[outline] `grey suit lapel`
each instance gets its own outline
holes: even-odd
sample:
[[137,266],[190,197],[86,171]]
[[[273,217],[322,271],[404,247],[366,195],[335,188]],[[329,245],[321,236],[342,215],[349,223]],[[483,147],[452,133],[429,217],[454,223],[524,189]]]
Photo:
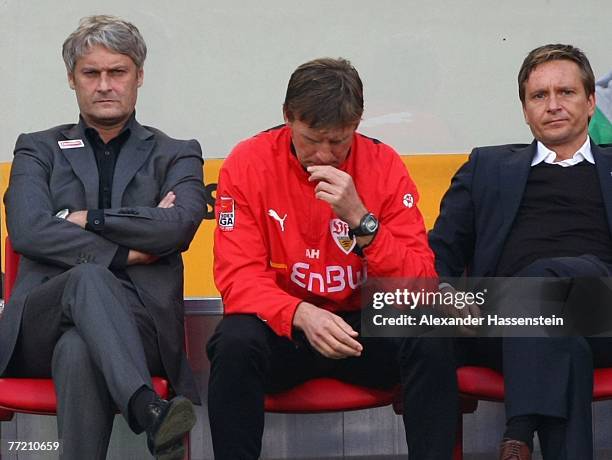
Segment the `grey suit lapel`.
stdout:
[[98,204],[99,184],[98,169],[93,150],[85,134],[81,123],[71,128],[61,132],[61,135],[65,137],[65,140],[81,139],[85,146],[81,148],[65,149],[61,150],[64,155],[70,164],[74,172],[84,186],[87,209],[96,209],[100,206]]
[[601,148],[591,141],[591,147],[599,179],[602,194],[602,198],[605,206],[605,210],[610,231],[612,232],[612,149],[610,148],[605,149]]
[[121,200],[127,186],[136,173],[142,166],[152,151],[154,144],[153,133],[134,121],[131,134],[122,149],[117,161],[115,169],[111,201],[112,208],[122,207]]
[[505,236],[508,233],[518,211],[525,189],[531,166],[531,162],[536,152],[537,144],[535,141],[526,147],[516,149],[511,152],[504,161],[500,162],[499,177],[501,205],[504,216],[502,231]]

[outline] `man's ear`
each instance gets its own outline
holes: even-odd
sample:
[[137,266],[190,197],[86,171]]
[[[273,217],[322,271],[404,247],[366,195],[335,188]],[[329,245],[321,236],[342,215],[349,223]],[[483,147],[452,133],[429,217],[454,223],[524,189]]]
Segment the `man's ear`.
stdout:
[[293,114],[289,111],[287,110],[285,106],[283,106],[283,115],[284,121],[287,126],[291,126],[294,120],[294,118]]
[[596,107],[596,95],[597,94],[593,93],[587,97],[587,102],[589,119],[594,115]]
[[138,85],[139,89],[142,85],[144,80],[144,69],[141,67],[138,71],[137,75],[138,81]]
[[72,72],[68,71],[67,74],[67,76],[70,88],[73,90],[75,89],[74,75]]

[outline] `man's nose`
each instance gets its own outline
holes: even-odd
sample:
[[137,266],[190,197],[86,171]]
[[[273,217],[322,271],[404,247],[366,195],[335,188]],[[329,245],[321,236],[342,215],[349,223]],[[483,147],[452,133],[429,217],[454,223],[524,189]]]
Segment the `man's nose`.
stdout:
[[559,102],[559,98],[554,94],[551,94],[549,98],[548,99],[548,107],[547,107],[549,111],[556,111],[560,109],[561,107]]
[[110,90],[111,86],[110,78],[106,72],[101,72],[98,81],[97,90],[101,92],[106,92]]
[[317,150],[317,156],[322,159],[329,159],[333,154],[331,146],[329,143],[322,143],[318,145]]

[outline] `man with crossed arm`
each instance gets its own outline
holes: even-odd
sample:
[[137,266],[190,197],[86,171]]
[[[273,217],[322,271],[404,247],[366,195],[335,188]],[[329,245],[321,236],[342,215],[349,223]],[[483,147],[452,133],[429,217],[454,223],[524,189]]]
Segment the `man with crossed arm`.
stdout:
[[[15,249],[22,256],[13,294],[0,321],[0,375],[31,377],[53,377],[58,400],[57,419],[63,459],[105,459],[116,407],[136,434],[146,430],[149,450],[159,459],[181,459],[184,454],[182,439],[196,421],[191,401],[198,403],[200,398],[183,350],[183,266],[180,252],[186,250],[202,219],[205,208],[201,151],[198,142],[172,139],[157,129],[140,125],[134,117],[138,89],[142,84],[146,45],[136,26],[113,16],[85,17],[64,43],[63,52],[70,87],[75,91],[80,112],[79,122],[21,136],[17,139],[8,190],[5,197],[8,230]],[[178,396],[170,401],[161,400],[152,389],[151,375],[166,375]]]

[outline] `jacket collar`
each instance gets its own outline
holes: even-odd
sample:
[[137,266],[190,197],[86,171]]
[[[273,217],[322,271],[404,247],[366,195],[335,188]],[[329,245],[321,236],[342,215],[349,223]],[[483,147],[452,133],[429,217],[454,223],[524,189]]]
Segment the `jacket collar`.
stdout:
[[504,216],[502,230],[505,236],[509,231],[520,205],[524,192],[531,167],[531,162],[537,151],[537,143],[535,140],[529,145],[524,147],[520,146],[514,147],[504,160],[499,163],[498,180],[499,178],[501,204]]
[[[154,133],[132,118],[128,123],[131,134],[122,148],[123,155],[119,155],[116,166],[111,201],[112,207],[120,207],[123,194],[128,184],[146,160],[151,152],[154,144]],[[70,164],[76,175],[84,186],[87,209],[98,209],[99,178],[97,165],[92,147],[85,133],[86,125],[81,117],[78,124],[61,132],[65,140],[81,140],[85,146],[81,148],[64,149],[62,152]]]

